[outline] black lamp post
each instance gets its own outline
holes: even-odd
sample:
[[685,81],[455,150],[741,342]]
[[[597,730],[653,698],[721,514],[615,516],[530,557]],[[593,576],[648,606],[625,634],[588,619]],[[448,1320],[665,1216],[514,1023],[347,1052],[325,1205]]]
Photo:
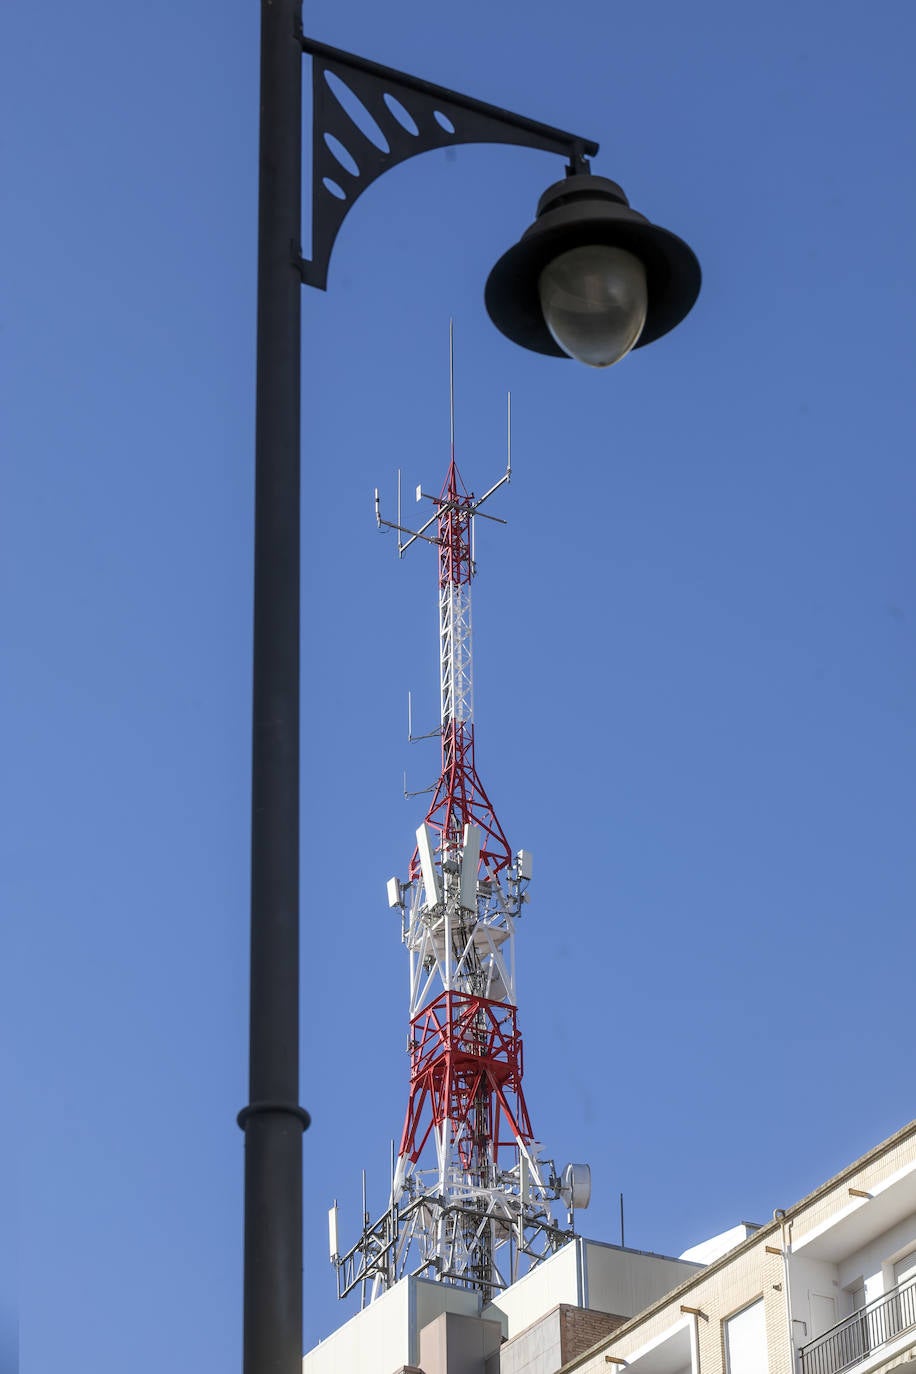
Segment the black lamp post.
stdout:
[[[302,1353],[302,1136],[309,1114],[298,1104],[299,988],[299,611],[300,299],[302,283],[324,290],[333,242],[348,210],[362,191],[386,170],[419,153],[460,143],[497,142],[538,148],[568,158],[567,179],[544,192],[535,224],[495,267],[487,285],[486,306],[501,331],[527,348],[605,366],[671,329],[690,310],[700,286],[699,266],[687,245],[630,209],[618,185],[588,173],[597,144],[307,39],[301,33],[301,0],[262,0],[260,98],[252,800],[250,1066],[249,1103],[239,1114],[245,1145],[244,1374],[298,1374]],[[313,83],[313,257],[301,257],[302,53],[311,55]],[[335,140],[350,156],[338,159]]]

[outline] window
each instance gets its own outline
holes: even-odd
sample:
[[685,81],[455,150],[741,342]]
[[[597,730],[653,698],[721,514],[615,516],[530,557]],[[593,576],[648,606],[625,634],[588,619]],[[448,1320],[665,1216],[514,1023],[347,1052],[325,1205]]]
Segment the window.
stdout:
[[912,1251],[894,1264],[894,1279],[895,1285],[900,1286],[907,1284],[916,1278],[916,1251]]
[[724,1321],[726,1357],[728,1374],[767,1374],[768,1368],[764,1305],[762,1298]]

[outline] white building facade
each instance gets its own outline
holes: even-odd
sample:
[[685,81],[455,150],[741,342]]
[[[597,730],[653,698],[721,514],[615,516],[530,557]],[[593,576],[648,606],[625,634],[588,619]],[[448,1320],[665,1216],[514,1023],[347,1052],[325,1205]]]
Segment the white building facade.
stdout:
[[618,1328],[605,1340],[566,1366],[563,1374],[607,1374],[617,1368],[640,1374],[883,1374],[892,1369],[916,1369],[916,1125],[914,1121],[801,1201],[711,1260],[701,1273]]

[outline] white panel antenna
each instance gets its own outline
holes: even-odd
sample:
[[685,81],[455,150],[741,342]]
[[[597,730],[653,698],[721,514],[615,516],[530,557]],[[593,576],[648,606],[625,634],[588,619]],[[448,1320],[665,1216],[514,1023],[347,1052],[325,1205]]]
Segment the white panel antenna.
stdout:
[[481,840],[481,832],[478,826],[468,823],[464,826],[463,845],[460,872],[460,906],[476,914],[477,908],[477,888]]
[[417,830],[416,836],[426,899],[427,910],[439,905],[442,901],[441,886],[439,876],[434,857],[432,834],[425,820]]

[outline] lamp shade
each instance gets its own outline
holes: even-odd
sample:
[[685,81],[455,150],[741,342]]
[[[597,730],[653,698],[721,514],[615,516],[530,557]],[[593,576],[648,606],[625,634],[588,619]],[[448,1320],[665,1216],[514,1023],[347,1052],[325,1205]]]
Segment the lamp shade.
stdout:
[[[622,189],[613,180],[577,173],[548,188],[540,198],[534,223],[495,265],[486,283],[485,302],[490,318],[507,337],[530,350],[553,356],[574,356],[601,367],[671,331],[687,314],[697,299],[702,279],[698,260],[686,242],[632,210]],[[619,249],[616,254],[581,250]],[[636,327],[635,342],[626,336]],[[639,297],[644,274],[644,300]],[[637,317],[645,310],[641,329]]]

